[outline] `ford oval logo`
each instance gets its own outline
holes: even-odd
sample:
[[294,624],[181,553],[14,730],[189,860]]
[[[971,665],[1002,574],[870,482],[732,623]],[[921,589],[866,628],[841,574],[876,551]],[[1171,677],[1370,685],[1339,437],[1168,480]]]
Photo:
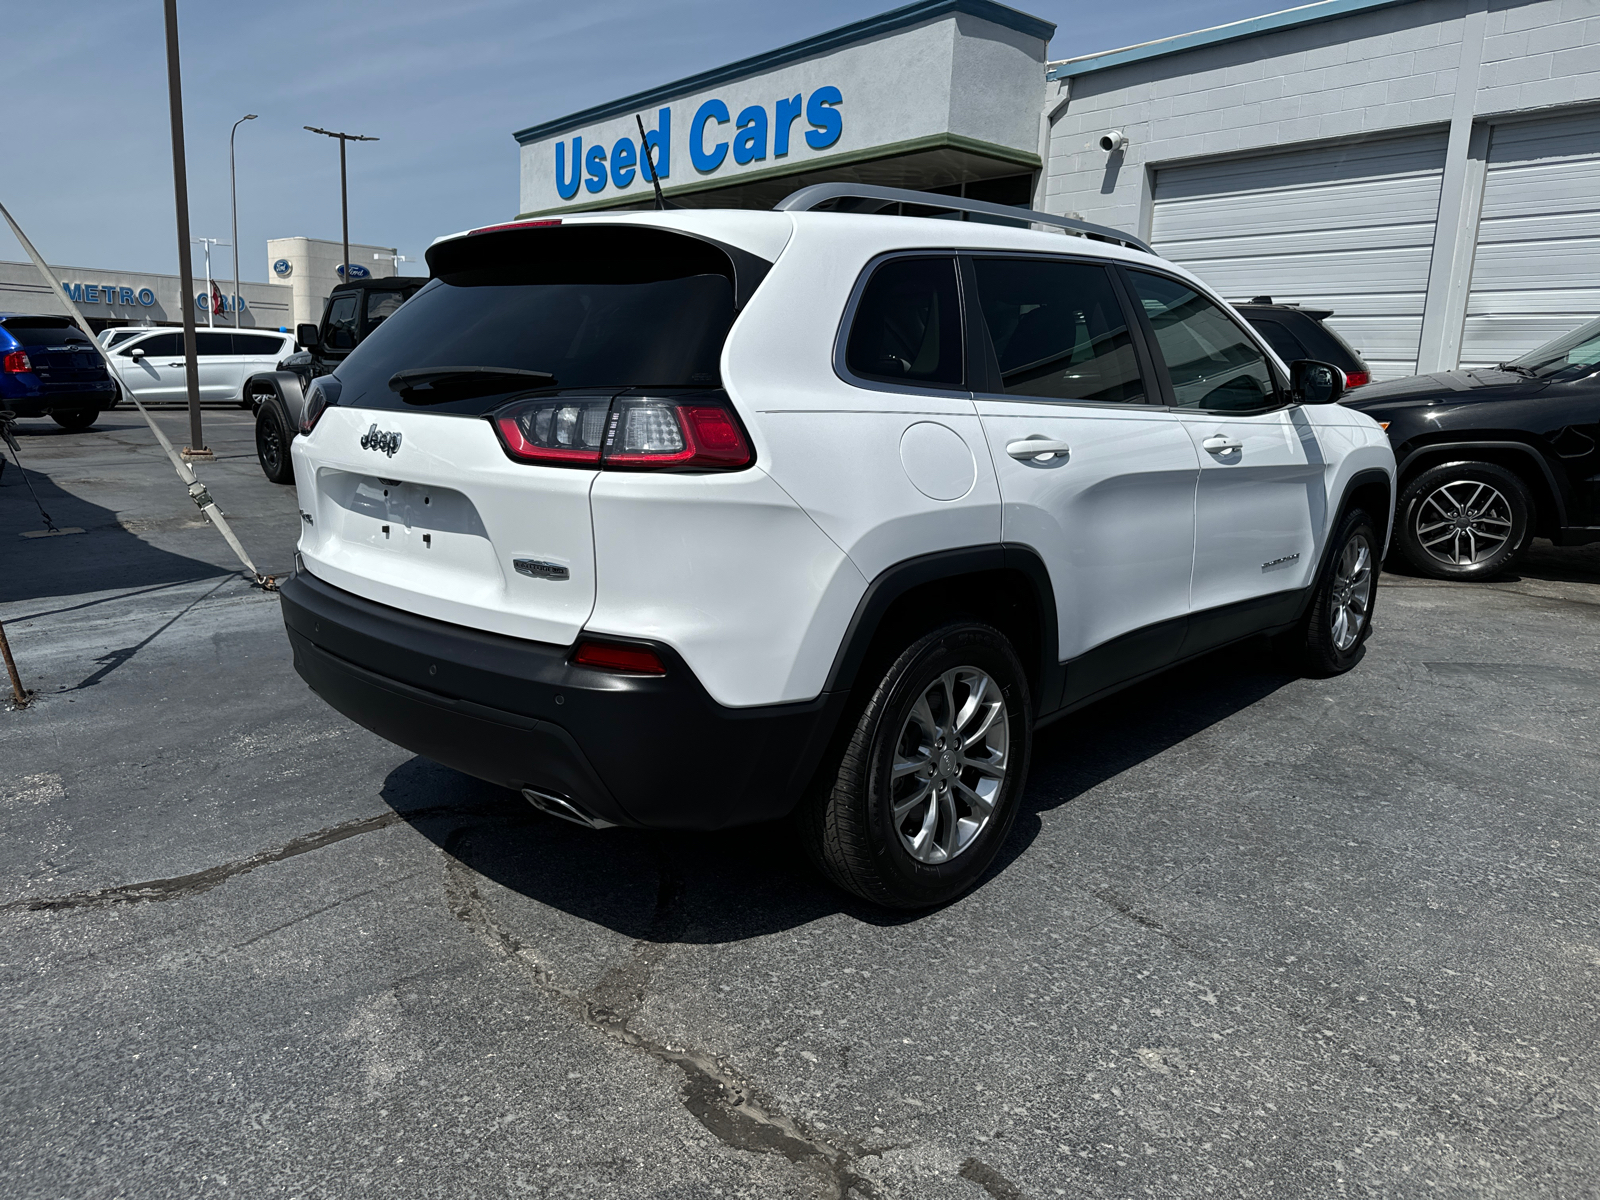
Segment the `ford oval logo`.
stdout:
[[369,449],[383,452],[387,457],[392,457],[401,445],[402,435],[397,431],[379,431],[374,423],[366,433],[361,436],[359,443],[362,449]]
[[[365,279],[371,277],[370,269],[360,264],[353,263],[349,265],[349,279]],[[346,278],[343,264],[334,269],[340,279]]]
[[280,277],[288,277],[292,272],[292,265],[288,259],[284,258],[280,258],[273,263],[273,271]]

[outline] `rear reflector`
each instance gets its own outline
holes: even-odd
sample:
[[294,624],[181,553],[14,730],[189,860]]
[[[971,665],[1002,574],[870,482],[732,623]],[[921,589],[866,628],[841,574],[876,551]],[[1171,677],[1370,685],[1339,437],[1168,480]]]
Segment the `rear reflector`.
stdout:
[[1370,382],[1370,374],[1366,372],[1345,372],[1345,378],[1346,382],[1345,387],[1347,391],[1365,385]]
[[665,675],[667,670],[653,650],[641,646],[591,641],[583,641],[578,646],[572,660],[575,664],[618,672],[654,675]]

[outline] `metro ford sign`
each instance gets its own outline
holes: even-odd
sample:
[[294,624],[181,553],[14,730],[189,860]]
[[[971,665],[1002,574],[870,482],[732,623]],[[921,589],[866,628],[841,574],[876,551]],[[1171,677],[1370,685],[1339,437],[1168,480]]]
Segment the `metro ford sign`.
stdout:
[[[825,150],[838,142],[843,132],[842,93],[836,86],[823,86],[810,92],[777,99],[769,106],[748,104],[734,118],[726,101],[715,97],[700,103],[686,129],[687,150],[694,170],[704,176],[718,171],[731,157],[733,164],[744,165],[768,160],[769,149],[774,160],[789,156],[796,123],[804,116],[804,143],[813,150]],[[591,142],[586,151],[584,135],[556,141],[553,148],[556,189],[562,201],[575,199],[581,185],[588,194],[600,195],[610,186],[618,190],[628,188],[637,177],[649,182],[649,167],[643,162],[644,150],[634,138],[623,136],[608,146]],[[645,130],[645,139],[657,177],[664,182],[671,177],[673,148],[672,109],[666,106],[657,112],[654,129]]]

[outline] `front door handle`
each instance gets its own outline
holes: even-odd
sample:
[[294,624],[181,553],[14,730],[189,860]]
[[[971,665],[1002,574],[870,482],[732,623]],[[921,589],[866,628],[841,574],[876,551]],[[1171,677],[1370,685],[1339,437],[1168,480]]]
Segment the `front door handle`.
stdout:
[[1070,444],[1060,441],[1047,439],[1041,435],[1033,435],[1028,438],[1009,442],[1006,447],[1007,454],[1017,460],[1027,462],[1050,462],[1058,459],[1065,461],[1070,455]]
[[1207,451],[1213,454],[1222,454],[1237,451],[1242,451],[1243,445],[1242,441],[1218,434],[1206,439],[1202,442],[1202,447]]

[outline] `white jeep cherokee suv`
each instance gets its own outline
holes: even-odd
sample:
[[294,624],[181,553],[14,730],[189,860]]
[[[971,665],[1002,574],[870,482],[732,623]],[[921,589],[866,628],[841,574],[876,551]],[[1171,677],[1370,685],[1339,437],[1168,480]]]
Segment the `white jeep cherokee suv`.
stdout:
[[[821,867],[839,884],[886,906],[931,906],[973,885],[1005,839],[1022,800],[1033,730],[1127,684],[1228,643],[1265,632],[1291,636],[1313,672],[1343,672],[1361,656],[1391,517],[1395,460],[1377,423],[1337,404],[1343,376],[1321,363],[1284,364],[1196,278],[1109,229],[944,197],[822,184],[773,211],[655,211],[514,222],[438,240],[427,254],[432,280],[312,391],[293,454],[302,524],[299,567],[281,597],[297,670],[332,707],[404,748],[521,793],[542,810],[587,824],[706,830],[794,815]],[[844,192],[877,209],[910,200],[1010,224],[814,209]]]

